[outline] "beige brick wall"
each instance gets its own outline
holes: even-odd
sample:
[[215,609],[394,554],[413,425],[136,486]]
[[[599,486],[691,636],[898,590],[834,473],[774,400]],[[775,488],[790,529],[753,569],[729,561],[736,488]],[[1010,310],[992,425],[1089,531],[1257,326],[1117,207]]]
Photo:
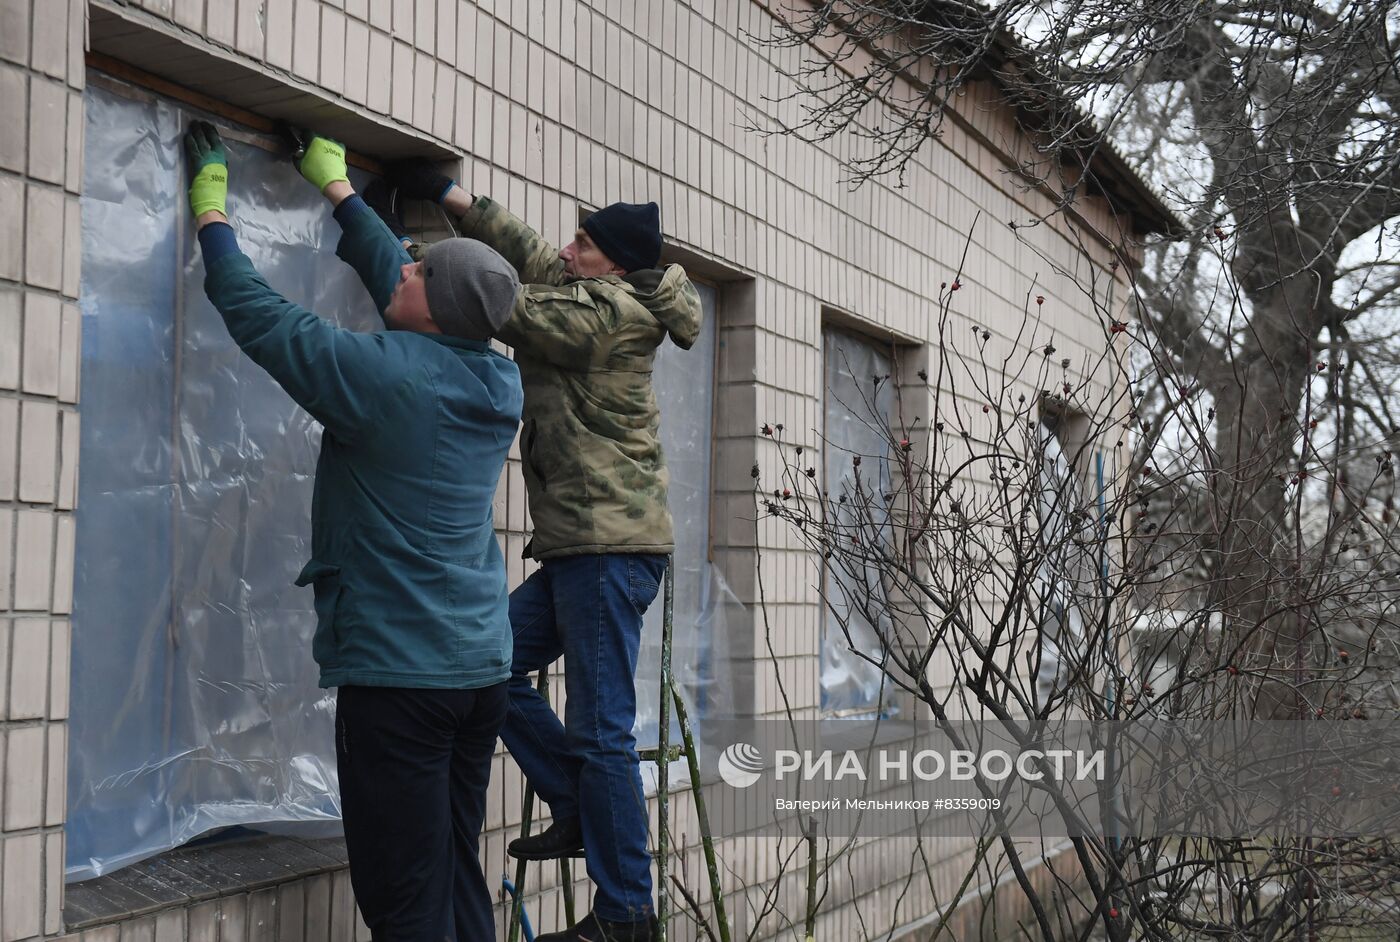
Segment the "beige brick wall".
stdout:
[[83,2],[56,0],[33,11],[29,2],[0,2],[0,211],[0,938],[7,942],[59,932],[66,786],[68,693],[75,489],[77,462],[79,215],[84,70],[82,40]]
[[[769,105],[791,90],[777,67],[792,68],[797,53],[755,43],[774,29],[766,3],[741,0],[147,0],[109,3],[168,22],[292,82],[310,83],[348,103],[464,151],[463,185],[496,197],[556,242],[573,230],[580,208],[622,199],[660,201],[668,239],[743,281],[722,291],[714,538],[717,560],[743,603],[757,599],[749,466],[757,460],[768,478],[776,476],[778,457],[756,430],[762,421],[784,422],[789,442],[815,448],[820,421],[822,310],[832,308],[899,335],[930,340],[936,295],[972,236],[954,316],[960,326],[985,325],[1001,346],[1011,345],[1028,292],[1047,296],[1042,313],[1063,355],[1076,358],[1102,347],[1101,331],[1072,275],[1108,265],[1109,250],[1062,217],[1013,230],[1007,225],[1049,215],[1051,201],[1008,182],[998,148],[1017,146],[1014,127],[991,87],[974,87],[960,106],[962,114],[910,169],[903,190],[876,183],[853,191],[842,182],[839,159],[852,153],[845,138],[824,147],[747,132],[743,125],[798,117],[792,104]],[[68,666],[78,430],[79,185],[81,176],[84,0],[0,0],[0,300],[0,942],[58,934],[60,918]],[[344,873],[86,933],[94,940],[255,939],[348,939],[353,912]],[[808,713],[818,702],[819,623],[817,567],[786,528],[766,521],[757,528],[778,661],[758,665],[753,700],[760,713],[777,710],[775,672]],[[891,854],[876,844],[860,851],[862,885],[837,887],[820,938],[857,939],[856,905],[873,927],[914,921],[933,906],[927,885],[917,880],[895,910],[896,892],[881,892]],[[504,844],[520,822],[521,777],[508,755],[496,761],[483,854],[488,875],[505,869]],[[517,454],[503,477],[496,511],[514,583],[528,575],[518,556],[529,526]],[[737,836],[722,842],[726,859],[748,880],[774,877],[770,844]],[[1084,223],[1122,241],[1106,204],[1090,197],[1078,207]],[[542,881],[546,931],[559,913],[557,878],[537,867]],[[740,630],[743,651],[767,657],[759,618]],[[944,893],[957,875],[958,856],[952,847],[934,883]],[[693,850],[687,862],[693,885],[704,868]],[[683,796],[676,812],[694,835]]]

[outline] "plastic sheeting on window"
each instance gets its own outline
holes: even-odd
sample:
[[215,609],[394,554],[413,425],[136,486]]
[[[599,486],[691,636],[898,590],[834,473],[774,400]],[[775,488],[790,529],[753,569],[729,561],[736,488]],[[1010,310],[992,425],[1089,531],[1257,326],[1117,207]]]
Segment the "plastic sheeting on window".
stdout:
[[[96,876],[225,826],[339,819],[331,692],[319,690],[310,646],[315,623],[310,590],[291,585],[309,553],[310,499],[321,428],[235,346],[202,289],[204,269],[192,236],[180,135],[192,115],[174,103],[135,90],[120,94],[95,83],[86,90],[86,141],[82,220],[82,471],[78,506],[66,872],[70,881]],[[382,326],[357,277],[332,253],[339,231],[325,202],[286,160],[226,136],[230,157],[230,209],[243,248],[275,290],[344,326],[370,330]]]
[[[857,503],[873,514],[889,513],[879,494],[891,492],[892,479],[889,437],[893,410],[893,387],[890,379],[891,364],[889,355],[869,342],[840,331],[823,331],[825,370],[825,424],[824,475],[831,499],[830,512],[836,525],[855,526]],[[893,628],[884,599],[885,590],[879,568],[871,564],[858,574],[826,566],[820,682],[821,708],[826,715],[874,714],[888,708],[888,690],[881,667],[865,657],[879,658],[882,634],[890,638]],[[861,486],[866,499],[857,502],[854,458],[861,455]],[[874,613],[880,631],[866,616]],[[884,528],[889,521],[876,519],[877,527]]]
[[1034,691],[1036,704],[1045,704],[1067,681],[1076,668],[1085,635],[1082,601],[1084,591],[1093,591],[1094,567],[1084,550],[1075,548],[1071,520],[1086,508],[1083,503],[1079,479],[1062,445],[1055,421],[1044,419],[1037,425],[1041,448],[1037,511],[1041,559],[1035,585],[1039,610],[1038,659],[1036,663]]
[[[716,292],[708,285],[697,283],[703,307],[702,331],[693,348],[684,352],[668,341],[658,350],[652,378],[661,414],[660,440],[670,476],[668,496],[675,531],[672,671],[695,727],[702,730],[705,711],[718,705],[721,653],[724,613],[735,602],[716,566],[708,562],[712,425],[714,405],[716,349]],[[664,599],[660,595],[646,613],[636,675],[637,703],[636,735],[644,746],[655,742],[658,732]],[[678,727],[672,722],[673,742],[678,740]]]

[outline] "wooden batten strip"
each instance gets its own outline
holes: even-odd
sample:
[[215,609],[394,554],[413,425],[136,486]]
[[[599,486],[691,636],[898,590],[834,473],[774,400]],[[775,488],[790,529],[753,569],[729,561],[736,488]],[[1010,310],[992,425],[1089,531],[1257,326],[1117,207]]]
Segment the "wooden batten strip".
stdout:
[[[244,135],[237,139],[276,152],[281,143],[276,122],[264,116],[209,96],[102,53],[88,51],[85,58],[88,66],[113,77],[271,136],[272,141]],[[376,175],[383,175],[384,167],[378,160],[347,150],[347,163]]]

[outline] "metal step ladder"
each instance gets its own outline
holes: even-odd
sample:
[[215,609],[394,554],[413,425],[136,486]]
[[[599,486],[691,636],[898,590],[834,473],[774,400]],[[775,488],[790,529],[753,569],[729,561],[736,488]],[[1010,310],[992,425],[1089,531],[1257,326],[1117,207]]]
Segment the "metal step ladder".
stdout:
[[[671,905],[669,858],[671,848],[669,776],[670,763],[685,757],[690,775],[691,789],[711,890],[711,903],[720,942],[732,942],[725,908],[717,860],[701,783],[699,759],[687,710],[672,675],[673,604],[674,584],[672,560],[668,562],[664,579],[662,645],[659,685],[660,690],[658,742],[655,748],[638,750],[641,760],[655,762],[657,767],[658,831],[653,855],[657,866],[657,915],[660,926],[659,940],[666,942]],[[517,860],[513,884],[507,879],[504,884],[513,901],[506,942],[520,942],[522,930],[529,941],[534,937],[524,907],[525,883],[529,861]],[[558,862],[567,926],[576,924],[571,858],[560,858]],[[520,837],[528,837],[532,829],[535,795],[527,780],[523,798]],[[674,707],[682,741],[678,746],[670,743],[671,711]],[[538,674],[537,688],[548,703],[549,676],[547,667]]]

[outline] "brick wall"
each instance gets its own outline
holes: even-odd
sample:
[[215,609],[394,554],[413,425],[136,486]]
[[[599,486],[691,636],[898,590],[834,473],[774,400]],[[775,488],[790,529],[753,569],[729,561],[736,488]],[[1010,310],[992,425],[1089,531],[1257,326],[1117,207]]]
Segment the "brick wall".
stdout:
[[[936,294],[973,235],[953,328],[987,325],[996,350],[1011,344],[1032,276],[1047,299],[1041,312],[1066,357],[1099,349],[1103,334],[1065,272],[1108,266],[1109,250],[1089,237],[1087,260],[1065,218],[1015,232],[1005,223],[1047,215],[1050,201],[1007,182],[997,148],[1017,132],[989,86],[971,89],[955,121],[910,169],[904,190],[876,183],[852,192],[842,181],[838,160],[852,154],[846,138],[821,147],[747,132],[744,123],[797,118],[792,104],[769,105],[790,90],[780,72],[795,65],[797,52],[762,46],[775,25],[765,2],[736,0],[147,0],[138,4],[107,0],[106,5],[176,26],[194,43],[215,43],[272,75],[316,86],[356,107],[465,151],[463,185],[493,195],[556,242],[573,232],[580,206],[623,200],[658,199],[668,240],[743,281],[721,293],[715,554],[739,600],[753,606],[757,593],[748,469],[756,461],[775,477],[778,457],[756,430],[762,421],[783,422],[793,444],[819,445],[822,311],[828,307],[908,338],[930,339]],[[60,933],[67,685],[78,430],[79,183],[81,179],[84,0],[0,0],[0,829],[0,942]],[[349,883],[341,873],[85,933],[104,942],[192,939],[346,939],[350,934]],[[815,563],[783,526],[765,521],[757,530],[779,659],[754,671],[752,698],[760,713],[778,709],[774,671],[808,713],[818,704],[819,619]],[[856,906],[871,926],[911,922],[932,909],[931,891],[921,880],[904,895],[879,892],[887,853],[875,843],[852,884],[833,894],[822,938],[857,938]],[[519,825],[521,777],[508,755],[497,757],[483,853],[488,874],[505,868],[504,844]],[[496,512],[514,584],[528,573],[518,555],[528,526],[518,454],[504,474]],[[725,840],[720,852],[751,882],[772,879],[771,847],[752,837]],[[552,928],[560,908],[556,876],[537,867],[542,883],[527,886],[547,912],[542,930]],[[1087,197],[1078,209],[1088,225],[1121,240],[1104,201]],[[742,657],[767,655],[753,607],[738,633]],[[951,848],[934,885],[951,889],[960,858]],[[688,872],[704,872],[692,850]]]
[[36,15],[29,3],[0,2],[0,281],[0,938],[14,941],[60,930],[71,598],[78,431],[79,190],[81,165],[83,62],[81,0],[45,3]]

